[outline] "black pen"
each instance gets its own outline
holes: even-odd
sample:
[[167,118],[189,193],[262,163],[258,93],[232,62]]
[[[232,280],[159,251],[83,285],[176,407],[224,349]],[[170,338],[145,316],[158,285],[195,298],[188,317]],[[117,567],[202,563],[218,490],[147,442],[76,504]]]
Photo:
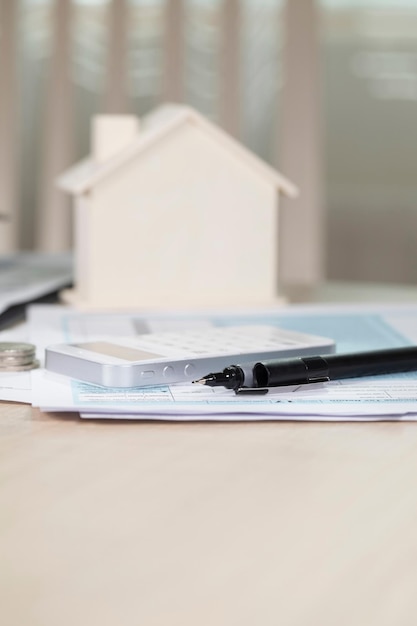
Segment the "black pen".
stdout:
[[[391,374],[417,370],[417,346],[356,353],[339,354],[326,356],[301,357],[288,359],[277,359],[256,363],[253,367],[253,390],[264,388],[318,382],[323,382],[331,380],[386,374]],[[223,386],[236,391],[241,389],[244,384],[243,369],[239,366],[230,366],[221,372],[209,374],[195,382],[212,386]]]

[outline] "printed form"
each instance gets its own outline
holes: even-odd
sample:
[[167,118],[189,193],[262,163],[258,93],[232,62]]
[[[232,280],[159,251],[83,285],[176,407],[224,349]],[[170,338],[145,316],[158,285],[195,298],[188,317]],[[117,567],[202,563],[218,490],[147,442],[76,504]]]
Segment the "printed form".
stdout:
[[[360,378],[270,389],[266,396],[239,396],[232,391],[189,384],[127,389],[100,387],[49,373],[42,369],[32,372],[32,404],[46,411],[77,412],[85,418],[189,420],[340,420],[417,419],[417,372]],[[183,313],[158,314],[124,313],[119,314],[80,312],[68,308],[48,305],[34,305],[29,312],[30,339],[40,348],[53,343],[88,341],[111,335],[133,336],[148,332],[175,331],[245,324],[266,324],[292,330],[334,338],[339,353],[364,351],[417,345],[417,305],[370,305],[288,306],[270,310],[232,313],[214,312],[197,314]]]

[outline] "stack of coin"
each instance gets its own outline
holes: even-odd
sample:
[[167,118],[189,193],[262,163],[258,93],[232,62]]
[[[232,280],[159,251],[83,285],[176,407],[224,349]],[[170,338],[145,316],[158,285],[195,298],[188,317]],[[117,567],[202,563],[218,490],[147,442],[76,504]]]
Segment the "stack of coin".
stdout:
[[36,359],[36,348],[33,344],[18,342],[0,342],[0,372],[14,372],[30,370],[39,366],[39,363]]

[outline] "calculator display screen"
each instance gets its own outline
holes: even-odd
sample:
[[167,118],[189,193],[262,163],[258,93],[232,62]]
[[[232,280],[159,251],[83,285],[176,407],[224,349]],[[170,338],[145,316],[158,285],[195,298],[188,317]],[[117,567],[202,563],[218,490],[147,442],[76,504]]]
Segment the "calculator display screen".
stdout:
[[115,344],[104,341],[96,341],[79,344],[75,344],[76,347],[91,351],[97,353],[122,359],[130,361],[137,361],[153,359],[162,357],[161,355],[143,350]]

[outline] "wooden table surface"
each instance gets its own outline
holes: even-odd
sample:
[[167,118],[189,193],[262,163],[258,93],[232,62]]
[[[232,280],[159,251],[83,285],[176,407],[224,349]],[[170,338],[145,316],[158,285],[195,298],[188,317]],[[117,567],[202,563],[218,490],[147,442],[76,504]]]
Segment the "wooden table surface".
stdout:
[[252,626],[397,626],[417,624],[417,423],[139,423],[83,422],[74,415],[45,415],[24,405],[0,404],[0,625],[5,626]]

